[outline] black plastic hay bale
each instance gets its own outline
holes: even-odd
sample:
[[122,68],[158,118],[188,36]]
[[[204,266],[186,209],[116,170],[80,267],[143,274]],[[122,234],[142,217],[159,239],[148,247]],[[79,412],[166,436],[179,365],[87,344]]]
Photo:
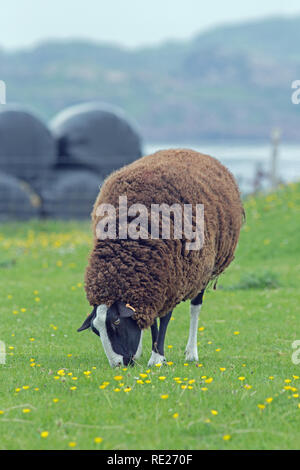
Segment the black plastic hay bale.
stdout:
[[57,171],[52,173],[52,177],[42,193],[43,201],[43,215],[49,218],[66,219],[87,219],[89,218],[100,187],[102,183],[102,178],[89,171]]
[[13,176],[2,173],[0,173],[0,220],[26,220],[32,218],[36,218],[39,216],[41,208],[41,201],[39,197],[29,185],[29,184],[19,180]]
[[62,111],[51,121],[50,127],[57,142],[59,156],[58,163],[63,166],[71,165],[73,168],[77,165],[82,165],[91,169],[96,169],[103,177],[113,170],[121,167],[126,164],[130,163],[141,156],[141,140],[133,124],[128,119],[121,110],[98,103],[86,103],[73,106]]
[[18,106],[10,106],[6,105],[0,107],[0,171],[13,175],[30,183],[36,190],[42,186],[42,182],[49,168],[54,165],[56,157],[56,143],[50,131],[42,121],[32,113]]

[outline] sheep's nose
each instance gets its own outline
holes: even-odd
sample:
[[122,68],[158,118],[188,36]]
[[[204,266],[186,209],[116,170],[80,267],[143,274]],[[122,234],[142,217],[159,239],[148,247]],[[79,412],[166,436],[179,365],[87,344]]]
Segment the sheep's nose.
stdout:
[[124,355],[123,360],[125,366],[129,365],[133,365],[133,363],[134,365],[133,358],[132,356],[125,356]]

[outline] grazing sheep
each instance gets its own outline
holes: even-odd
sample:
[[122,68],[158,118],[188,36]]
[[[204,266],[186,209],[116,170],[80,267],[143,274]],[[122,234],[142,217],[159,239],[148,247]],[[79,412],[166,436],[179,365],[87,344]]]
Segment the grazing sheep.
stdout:
[[[142,331],[151,326],[152,340],[152,354],[148,365],[164,362],[164,340],[168,323],[175,306],[182,301],[192,298],[190,329],[186,352],[186,360],[198,360],[197,345],[197,325],[203,294],[209,282],[217,278],[232,261],[243,221],[244,213],[238,188],[231,173],[214,158],[188,149],[164,150],[142,158],[115,172],[106,179],[96,200],[92,214],[94,234],[94,247],[91,253],[85,277],[85,286],[88,302],[95,307],[78,331],[90,328],[99,335],[111,366],[126,365],[137,359],[141,353]],[[143,204],[150,211],[152,204],[183,205],[204,204],[204,242],[201,249],[186,249],[191,239],[183,235],[181,239],[176,239],[174,229],[169,239],[153,239],[149,238],[137,239],[120,237],[99,239],[97,229],[104,217],[98,210],[102,204],[109,204],[117,208],[120,202],[119,197],[126,195],[128,207],[133,204]],[[121,230],[120,208],[116,209],[116,227]],[[156,318],[160,318],[160,328],[157,327]],[[170,217],[173,230],[175,218]],[[193,216],[193,229],[196,220]]]

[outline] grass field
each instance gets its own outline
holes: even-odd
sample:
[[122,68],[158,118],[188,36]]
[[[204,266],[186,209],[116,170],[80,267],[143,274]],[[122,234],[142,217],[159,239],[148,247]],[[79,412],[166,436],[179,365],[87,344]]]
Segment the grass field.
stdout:
[[217,291],[207,290],[199,324],[199,364],[186,364],[183,353],[187,341],[189,320],[189,302],[183,303],[176,309],[167,333],[166,346],[168,365],[147,369],[151,348],[150,331],[144,335],[144,350],[138,366],[115,370],[110,369],[98,337],[88,330],[80,334],[76,332],[89,310],[83,287],[83,277],[92,238],[89,224],[41,222],[3,224],[0,230],[0,265],[1,309],[0,338],[6,345],[6,364],[0,365],[0,449],[300,449],[300,366],[292,363],[292,343],[300,338],[300,211],[300,184],[283,187],[275,194],[248,199],[245,204],[248,221],[243,228],[235,260],[219,281]]

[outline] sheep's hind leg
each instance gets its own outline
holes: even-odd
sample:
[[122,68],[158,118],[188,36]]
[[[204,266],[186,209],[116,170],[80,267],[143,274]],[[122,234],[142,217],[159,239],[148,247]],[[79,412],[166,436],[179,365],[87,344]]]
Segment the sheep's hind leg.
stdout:
[[185,359],[188,361],[198,361],[197,335],[199,314],[201,309],[203,299],[204,289],[191,301],[190,310],[190,323],[189,336],[185,352]]
[[151,356],[148,363],[148,366],[152,366],[158,364],[163,364],[166,360],[164,353],[164,344],[167,327],[171,317],[172,311],[160,319],[159,331],[157,325],[156,319],[154,323],[151,327],[152,341],[152,351]]

